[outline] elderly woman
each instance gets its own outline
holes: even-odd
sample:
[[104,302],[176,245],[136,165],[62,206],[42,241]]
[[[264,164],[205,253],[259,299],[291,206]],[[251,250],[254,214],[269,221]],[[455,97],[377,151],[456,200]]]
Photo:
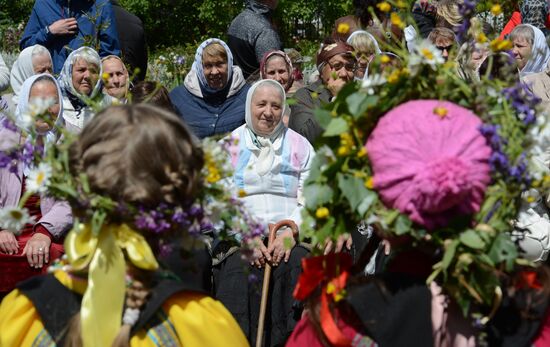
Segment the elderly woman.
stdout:
[[[293,76],[294,74],[292,62],[289,57],[284,51],[274,50],[275,51],[270,51],[265,54],[260,63],[260,79],[269,79],[277,81],[283,86],[288,97],[289,97],[288,93],[293,85],[294,80]],[[288,126],[290,114],[290,108],[286,106],[283,118],[283,125]]]
[[322,105],[330,102],[334,98],[344,85],[354,79],[356,67],[356,62],[353,47],[341,41],[329,41],[323,44],[317,55],[316,61],[317,69],[320,74],[320,79],[312,84],[298,90],[295,95],[296,100],[296,104],[292,106],[292,116],[289,122],[289,127],[305,137],[311,144],[323,132],[323,128],[319,124],[314,115],[314,110]]
[[128,71],[122,60],[118,56],[110,55],[101,59],[102,67],[102,77],[104,80],[104,92],[114,98],[124,103],[126,102],[128,92],[130,85],[130,80]]
[[512,51],[516,60],[520,73],[520,77],[524,77],[530,74],[541,72],[548,67],[548,64],[550,60],[550,49],[544,35],[541,30],[529,24],[522,24],[513,29],[510,35],[510,39],[513,43],[513,47]]
[[368,69],[370,62],[374,59],[375,55],[379,55],[381,52],[379,45],[374,36],[366,31],[362,30],[357,30],[350,34],[346,42],[353,47],[356,53],[357,63],[357,69],[354,76],[358,79],[363,79],[368,73]]
[[[265,236],[267,236],[267,225],[285,219],[290,219],[300,226],[303,201],[302,196],[303,184],[307,177],[314,152],[307,140],[297,133],[283,126],[281,119],[285,109],[285,90],[279,83],[273,80],[260,80],[253,85],[247,93],[246,104],[246,124],[232,132],[231,137],[238,140],[238,148],[232,152],[231,162],[235,168],[234,183],[239,190],[244,192],[243,202],[255,218],[266,225]],[[255,278],[262,278],[263,268],[267,261],[274,266],[268,311],[266,338],[265,346],[281,345],[290,334],[300,313],[293,303],[292,292],[300,272],[300,259],[307,254],[306,249],[296,245],[291,229],[283,229],[278,232],[273,244],[267,246],[263,237],[256,240],[254,254],[254,266],[247,269],[237,249],[233,248],[229,251],[231,255],[214,267],[214,277],[215,295],[232,313],[253,345],[257,330],[261,283],[249,283],[246,278],[249,274]],[[221,249],[228,249],[221,245]]]
[[195,60],[190,71],[185,78],[183,86],[176,87],[170,94],[170,98],[177,112],[190,127],[195,134],[200,138],[231,132],[244,123],[244,102],[248,88],[241,70],[238,66],[233,66],[233,56],[226,43],[218,39],[212,38],[203,42],[196,51]]
[[[33,194],[24,204],[35,221],[26,225],[20,230],[20,234],[16,236],[12,232],[0,229],[0,296],[1,297],[14,288],[16,283],[32,276],[44,273],[49,262],[61,256],[63,252],[63,239],[72,222],[71,208],[65,203],[53,200],[42,194]],[[31,126],[35,128],[37,136],[36,143],[47,146],[57,140],[57,135],[53,124],[59,122],[62,116],[61,92],[55,79],[50,74],[39,74],[31,77],[24,82],[20,90],[20,100],[16,112],[16,122],[19,127],[26,130]],[[0,208],[14,207],[18,205],[23,194],[36,185],[37,168],[30,168],[21,163],[17,163],[15,168],[6,167],[0,168]],[[23,115],[27,112],[30,104],[37,99],[49,99],[53,101],[44,119],[37,119],[32,125],[25,124]],[[6,128],[0,128],[1,150],[7,150],[17,145],[26,143],[27,139],[20,130],[13,130]]]
[[52,61],[49,51],[44,47],[40,45],[33,45],[21,51],[13,65],[10,74],[10,83],[13,93],[11,96],[4,96],[8,103],[10,112],[14,113],[18,103],[20,90],[22,85],[25,80],[34,75],[42,73],[52,73],[53,70]]
[[102,73],[100,57],[96,51],[88,47],[82,47],[72,52],[65,62],[59,78],[60,85],[63,95],[63,106],[64,110],[63,115],[67,130],[78,134],[94,115],[93,106],[100,106],[101,109],[112,103],[112,97],[101,93],[102,84],[100,77]]

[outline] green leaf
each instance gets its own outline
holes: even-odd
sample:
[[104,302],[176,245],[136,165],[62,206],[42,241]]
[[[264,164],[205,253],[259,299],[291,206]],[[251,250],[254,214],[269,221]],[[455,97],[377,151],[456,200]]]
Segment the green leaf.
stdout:
[[365,214],[373,204],[377,201],[378,197],[378,195],[373,191],[367,189],[366,194],[363,199],[362,201],[357,208],[357,211],[361,217],[365,215]]
[[359,118],[362,115],[366,112],[368,106],[366,102],[365,102],[367,98],[365,94],[359,92],[357,93],[351,94],[351,95],[347,97],[346,101],[348,105],[348,108],[350,112],[355,119]]
[[329,125],[333,119],[333,117],[330,111],[323,109],[314,109],[314,114],[319,124],[322,128],[327,129]]
[[330,122],[326,128],[325,132],[323,134],[324,137],[327,137],[336,136],[348,131],[349,128],[347,123],[345,119],[341,118],[333,118]]
[[473,249],[482,249],[485,247],[485,243],[481,237],[480,237],[476,231],[469,229],[460,234],[459,238],[462,243],[467,246]]
[[502,262],[506,262],[507,269],[511,270],[513,266],[515,258],[517,257],[517,250],[516,246],[508,234],[503,233],[499,233],[492,245],[488,255],[495,264],[498,264]]
[[105,211],[101,210],[95,210],[92,216],[91,222],[92,232],[95,235],[99,235],[99,233],[104,222],[106,218],[106,214]]
[[320,206],[324,205],[331,202],[333,198],[333,191],[330,187],[326,185],[315,184],[311,184],[304,187],[304,195],[307,196],[306,203],[306,207],[313,210]]
[[457,240],[453,240],[446,249],[441,263],[442,264],[442,268],[445,270],[449,267],[455,255],[458,244],[459,246],[459,241]]
[[411,225],[412,227],[412,222],[406,215],[400,214],[397,218],[395,222],[394,230],[397,235],[402,235],[410,231]]
[[344,196],[348,201],[352,210],[355,211],[358,207],[363,201],[369,193],[369,190],[365,188],[363,179],[355,177],[351,175],[345,175],[341,173],[337,174],[338,186],[342,192]]

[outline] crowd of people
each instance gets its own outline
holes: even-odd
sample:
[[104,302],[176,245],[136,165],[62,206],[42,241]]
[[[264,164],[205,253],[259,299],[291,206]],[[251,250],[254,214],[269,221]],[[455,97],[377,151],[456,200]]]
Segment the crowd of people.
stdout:
[[[414,306],[407,297],[394,293],[391,310],[381,303],[388,299],[372,285],[353,295],[355,314],[366,326],[361,334],[354,324],[335,324],[332,329],[341,329],[349,343],[339,344],[326,335],[326,319],[315,304],[296,300],[297,285],[308,255],[316,249],[325,255],[347,253],[353,263],[372,250],[366,235],[356,229],[320,246],[305,242],[293,228],[283,226],[269,243],[270,226],[288,219],[300,227],[307,196],[303,190],[314,160],[317,140],[326,132],[315,111],[332,103],[345,86],[352,83],[368,84],[388,66],[401,66],[402,58],[391,47],[400,42],[412,53],[422,39],[437,47],[443,60],[456,63],[455,74],[469,84],[485,78],[500,78],[501,68],[489,46],[493,38],[509,39],[512,45],[504,60],[516,67],[506,81],[525,82],[533,95],[541,99],[540,123],[546,123],[550,105],[550,48],[547,42],[549,2],[524,0],[500,33],[479,18],[486,39],[472,45],[456,35],[464,20],[458,0],[418,0],[409,9],[415,23],[405,27],[393,21],[386,1],[354,0],[355,13],[336,20],[331,36],[321,41],[315,57],[316,72],[305,81],[295,59],[285,48],[270,18],[277,7],[277,0],[247,0],[245,9],[230,23],[226,41],[211,37],[198,45],[192,66],[181,85],[170,91],[155,81],[146,80],[146,44],[138,29],[142,23],[113,0],[36,1],[20,43],[22,48],[8,75],[0,56],[0,90],[12,89],[2,95],[0,150],[37,143],[44,145],[63,142],[62,129],[79,136],[70,157],[71,168],[88,176],[91,191],[131,203],[185,205],[202,185],[197,179],[204,164],[198,139],[213,137],[231,139],[239,144],[227,157],[235,172],[227,185],[236,192],[251,215],[265,227],[254,240],[252,258],[245,258],[243,244],[215,238],[191,257],[173,260],[168,270],[178,276],[158,276],[162,255],[149,249],[135,256],[137,245],[125,247],[126,269],[120,280],[127,280],[122,294],[113,293],[113,298],[94,297],[87,289],[101,284],[88,282],[94,260],[79,269],[76,254],[81,233],[74,222],[87,207],[71,205],[30,189],[32,166],[23,161],[0,167],[0,209],[23,204],[34,221],[15,233],[0,229],[0,346],[39,346],[43,345],[90,346],[126,345],[243,346],[261,343],[266,346],[411,346],[476,346],[475,332],[453,307],[443,320],[434,311],[448,309],[440,287],[435,284],[423,291],[415,287]],[[546,346],[550,344],[550,321],[543,307],[540,319],[523,330],[492,333],[502,346]],[[388,241],[380,241],[385,251],[373,256],[377,267],[364,273],[381,275],[388,284],[406,280],[392,272],[384,272],[383,263],[391,252]],[[267,266],[273,267],[266,318],[260,311],[262,279]],[[44,119],[26,120],[32,103],[38,99],[53,100]],[[524,229],[536,228],[550,239],[550,222],[543,227],[525,222]],[[377,309],[390,311],[384,324],[376,325]],[[193,283],[185,283],[182,269],[188,261],[196,265],[188,266]],[[547,249],[530,257],[542,264],[546,262]],[[106,228],[116,236],[126,230],[123,224]],[[263,340],[257,341],[260,318],[265,322]],[[106,313],[109,305],[120,306],[119,311]],[[348,312],[341,310],[334,312],[337,320]],[[122,210],[112,220],[125,220]],[[550,215],[546,206],[536,215]],[[17,128],[16,132],[7,124],[12,118]],[[404,267],[409,260],[401,255],[399,261]],[[133,231],[132,240],[144,239]],[[92,302],[107,300],[100,306]]]

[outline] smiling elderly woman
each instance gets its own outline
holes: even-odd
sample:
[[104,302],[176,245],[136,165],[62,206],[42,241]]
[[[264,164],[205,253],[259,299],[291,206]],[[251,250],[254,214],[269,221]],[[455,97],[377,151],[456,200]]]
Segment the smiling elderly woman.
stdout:
[[[232,151],[231,162],[235,169],[234,182],[236,188],[246,193],[242,199],[252,216],[265,225],[265,234],[267,234],[267,225],[286,219],[293,220],[297,225],[301,225],[301,212],[304,202],[302,196],[304,182],[307,178],[314,151],[312,147],[305,138],[282,124],[282,117],[285,106],[285,91],[279,83],[273,80],[260,80],[253,85],[248,92],[246,102],[246,124],[233,131],[231,136],[238,140],[238,148]],[[300,310],[293,305],[292,292],[301,271],[300,261],[307,253],[307,249],[296,245],[291,229],[282,229],[278,233],[274,241],[268,248],[265,244],[265,237],[257,238],[255,244],[253,267],[247,269],[240,256],[240,252],[235,252],[214,268],[215,295],[230,310],[253,345],[257,330],[261,282],[245,285],[249,274],[262,279],[264,265],[269,262],[274,267],[268,309],[270,318],[266,323],[266,346],[280,345],[286,340],[296,323],[296,318],[300,316]]]
[[63,95],[63,116],[67,130],[78,134],[94,115],[94,112],[90,106],[89,102],[97,103],[100,108],[104,108],[111,104],[113,99],[111,96],[101,93],[102,84],[100,78],[102,71],[100,58],[97,52],[91,48],[87,47],[81,47],[71,53],[65,62],[59,78],[60,85]]
[[183,86],[176,87],[170,94],[170,98],[177,112],[190,127],[195,134],[200,138],[231,132],[244,123],[244,103],[248,86],[245,81],[241,69],[237,66],[233,66],[233,56],[226,43],[218,39],[212,38],[203,42],[196,51],[195,60],[190,71],[185,78]]
[[[45,272],[48,264],[53,260],[61,256],[63,251],[63,239],[72,222],[71,209],[67,203],[54,200],[42,194],[33,194],[24,204],[30,215],[37,221],[24,225],[17,237],[12,232],[0,229],[0,299],[15,287],[16,283],[32,276],[39,275]],[[37,136],[37,142],[46,146],[56,142],[58,135],[52,124],[61,122],[62,107],[60,103],[61,93],[55,79],[50,74],[42,74],[29,77],[21,86],[20,100],[16,110],[17,125],[31,136]],[[22,195],[36,184],[36,176],[29,167],[18,161],[13,171],[8,167],[0,168],[0,209],[18,206]],[[24,113],[28,112],[29,105],[36,99],[50,99],[54,100],[47,113],[43,119],[37,119],[34,124],[26,124],[22,121]],[[12,130],[6,127],[0,127],[1,150],[7,150],[19,144],[26,143],[27,139],[21,130]],[[37,132],[33,135],[28,129],[33,126]]]

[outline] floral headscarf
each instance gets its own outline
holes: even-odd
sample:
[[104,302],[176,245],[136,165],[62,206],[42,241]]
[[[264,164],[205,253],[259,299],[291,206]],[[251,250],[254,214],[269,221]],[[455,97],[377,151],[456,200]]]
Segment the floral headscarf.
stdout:
[[285,61],[288,69],[289,74],[289,78],[285,86],[283,86],[286,92],[291,88],[294,80],[294,75],[293,71],[294,69],[291,60],[288,55],[284,52],[279,50],[271,50],[273,51],[266,52],[263,57],[260,63],[260,75],[261,79],[268,79],[266,75],[267,71],[266,72],[267,66],[267,62],[270,58],[274,56],[278,56],[282,57]]

